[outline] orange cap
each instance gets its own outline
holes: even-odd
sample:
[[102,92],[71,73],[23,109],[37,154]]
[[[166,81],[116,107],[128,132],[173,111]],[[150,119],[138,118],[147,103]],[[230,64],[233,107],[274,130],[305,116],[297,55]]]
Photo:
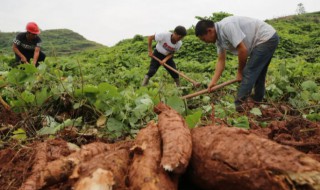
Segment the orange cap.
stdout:
[[26,27],[26,30],[31,33],[34,34],[40,34],[40,30],[38,26],[35,22],[29,22]]

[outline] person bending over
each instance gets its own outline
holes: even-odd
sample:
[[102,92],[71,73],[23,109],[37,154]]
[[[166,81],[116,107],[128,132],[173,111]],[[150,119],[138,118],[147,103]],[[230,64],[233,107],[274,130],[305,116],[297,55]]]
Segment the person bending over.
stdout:
[[212,87],[216,85],[225,67],[226,57],[226,50],[229,50],[233,54],[238,56],[238,69],[236,78],[241,82],[235,102],[236,110],[240,112],[244,111],[242,104],[250,96],[253,89],[254,89],[254,93],[252,99],[257,102],[261,102],[265,94],[265,83],[268,67],[279,42],[279,38],[274,28],[270,25],[257,19],[238,16],[229,16],[216,23],[210,20],[202,20],[197,23],[195,29],[195,35],[201,40],[207,43],[215,43],[217,47],[218,59],[216,65],[214,74],[211,81],[208,86],[209,93]]
[[[147,74],[146,74],[142,83],[142,86],[146,86],[148,83],[150,79],[157,71],[159,67],[165,63],[172,67],[172,68],[176,69],[176,65],[173,59],[173,54],[179,50],[182,45],[182,41],[181,41],[187,34],[185,27],[181,26],[177,26],[174,30],[174,32],[157,33],[148,37],[148,55],[152,58],[151,60],[149,70]],[[171,70],[165,67],[165,68],[169,73],[174,80],[176,85],[176,86],[180,86],[179,75]],[[154,40],[157,42],[156,47],[153,52],[152,49],[152,41]],[[159,62],[155,59],[151,57],[154,56],[158,58],[162,61],[160,62]]]
[[30,59],[33,58],[33,62],[31,63],[35,65],[35,66],[39,66],[39,62],[41,62],[45,60],[46,55],[41,51],[40,50],[42,41],[38,35],[40,34],[40,30],[38,26],[35,22],[29,22],[26,26],[26,32],[19,33],[14,39],[13,42],[13,50],[15,54],[15,58],[17,63],[30,63]]

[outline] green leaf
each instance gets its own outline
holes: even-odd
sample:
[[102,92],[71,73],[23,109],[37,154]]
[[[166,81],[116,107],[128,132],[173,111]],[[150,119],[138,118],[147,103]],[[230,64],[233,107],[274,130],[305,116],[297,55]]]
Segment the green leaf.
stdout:
[[149,95],[146,94],[142,96],[137,98],[135,101],[135,102],[137,105],[142,104],[149,106],[152,106],[153,104],[153,102]]
[[18,66],[20,67],[18,68],[23,68],[21,69],[13,68],[8,74],[8,75],[7,79],[9,83],[16,84],[22,84],[26,82],[32,82],[36,80],[36,75],[34,74],[38,71],[37,70],[33,65],[29,64],[23,64]]
[[109,109],[104,112],[105,116],[110,116],[113,112],[113,110],[111,109]]
[[319,92],[317,93],[313,93],[311,96],[311,98],[315,101],[320,101],[320,93]]
[[58,130],[56,128],[52,127],[44,127],[42,128],[38,131],[37,132],[38,135],[52,135],[56,134],[56,133]]
[[212,107],[209,103],[209,105],[202,106],[202,109],[206,112],[204,113],[208,113],[212,111]]
[[280,64],[279,67],[279,69],[281,76],[286,76],[286,65],[284,64]]
[[304,82],[301,84],[301,85],[304,90],[312,91],[315,92],[316,91],[318,86],[317,85],[314,81],[309,80]]
[[292,87],[290,86],[286,86],[287,91],[290,92],[296,92],[296,90]]
[[144,116],[145,116],[147,111],[149,107],[150,106],[143,104],[141,104],[137,106],[132,110],[134,115],[138,118],[140,119]]
[[114,118],[109,118],[107,122],[107,129],[112,132],[113,131],[118,132],[122,132],[124,130],[125,126],[123,123]]
[[268,125],[269,124],[265,121],[264,121],[260,123],[260,126],[263,128],[267,127]]
[[256,116],[261,116],[262,114],[261,110],[258,108],[254,108],[250,110],[250,113]]
[[37,68],[32,64],[22,64],[18,66],[21,68],[23,68],[23,72],[24,70],[26,74],[33,74],[37,72]]
[[76,103],[74,104],[73,105],[73,109],[77,109],[81,107],[83,104],[81,103]]
[[46,87],[44,88],[42,88],[41,91],[37,91],[35,95],[36,97],[36,102],[38,106],[40,106],[46,101],[49,96],[49,92],[48,94],[47,89]]
[[204,96],[202,99],[203,103],[209,103],[211,99],[209,96]]
[[27,139],[27,136],[25,130],[21,128],[18,129],[12,133],[14,134],[11,138],[16,140],[23,141]]
[[195,125],[200,121],[202,114],[201,110],[198,111],[192,114],[187,116],[186,119],[187,125],[188,123],[189,128],[193,128],[197,126]]
[[26,102],[29,103],[33,103],[35,99],[35,95],[28,91],[24,91],[21,95],[22,99]]
[[78,117],[77,119],[68,119],[62,123],[61,124],[55,121],[51,116],[48,116],[45,118],[47,123],[47,127],[44,127],[42,128],[38,131],[37,132],[38,135],[53,135],[57,133],[59,131],[63,129],[68,126],[81,126],[82,122],[82,117]]
[[312,121],[320,121],[320,114],[316,113],[312,113],[314,114],[309,114],[305,117],[308,119]]
[[183,101],[180,97],[176,96],[171,96],[173,97],[168,98],[167,103],[167,105],[171,107],[181,114],[183,114],[185,111],[185,106]]
[[311,97],[310,96],[310,92],[306,90],[302,91],[300,94],[302,99],[306,101],[309,101]]
[[232,125],[236,127],[247,129],[251,128],[250,127],[248,119],[246,116],[240,116],[242,117],[238,117],[238,118],[233,120],[233,124]]
[[215,113],[215,117],[220,118],[224,118],[228,115],[227,114],[225,110],[222,106],[218,105],[214,107],[215,111],[214,109]]
[[98,88],[99,92],[108,95],[106,96],[112,98],[115,97],[119,97],[120,95],[117,88],[114,86],[107,83],[100,83],[98,86]]
[[93,85],[92,85],[88,84],[90,85],[85,85],[83,89],[83,92],[86,93],[94,93],[94,94],[99,92],[98,87],[97,87]]

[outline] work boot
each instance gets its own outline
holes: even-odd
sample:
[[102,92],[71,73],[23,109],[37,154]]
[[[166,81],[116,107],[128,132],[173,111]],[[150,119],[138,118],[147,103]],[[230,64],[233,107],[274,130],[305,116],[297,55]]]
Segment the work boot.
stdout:
[[147,86],[149,82],[150,77],[147,75],[146,74],[141,85],[143,86]]
[[239,104],[241,105],[235,105],[235,108],[238,113],[242,113],[245,112],[244,104]]
[[174,80],[176,85],[176,87],[180,87],[180,82],[179,78],[175,78]]

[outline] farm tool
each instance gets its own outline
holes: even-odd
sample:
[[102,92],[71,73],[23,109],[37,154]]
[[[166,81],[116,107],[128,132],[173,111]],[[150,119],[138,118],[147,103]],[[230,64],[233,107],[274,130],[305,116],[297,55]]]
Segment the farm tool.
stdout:
[[0,97],[0,105],[1,103],[6,110],[10,110],[11,109],[10,106],[11,105],[9,105],[5,102],[1,96]]
[[[9,104],[7,104],[3,99],[1,95],[0,98],[0,105],[1,103],[6,110],[10,110],[11,109]],[[0,87],[1,88],[2,88],[6,86],[6,84],[5,84],[1,86]]]
[[[167,64],[165,62],[163,65],[167,68],[171,70],[187,80],[192,83],[194,87],[199,87],[201,84],[195,81],[187,76],[183,73],[178,71]],[[156,60],[160,63],[161,61],[160,59],[154,56],[151,57],[154,58]]]
[[[238,79],[232,79],[234,80],[227,81],[218,85],[215,86],[211,88],[211,91],[214,91],[228,85],[232,84],[236,82],[240,82],[239,81]],[[207,93],[208,91],[208,89],[205,89],[200,91],[187,95],[186,95],[180,98],[185,99],[186,99],[201,95],[202,94]]]

